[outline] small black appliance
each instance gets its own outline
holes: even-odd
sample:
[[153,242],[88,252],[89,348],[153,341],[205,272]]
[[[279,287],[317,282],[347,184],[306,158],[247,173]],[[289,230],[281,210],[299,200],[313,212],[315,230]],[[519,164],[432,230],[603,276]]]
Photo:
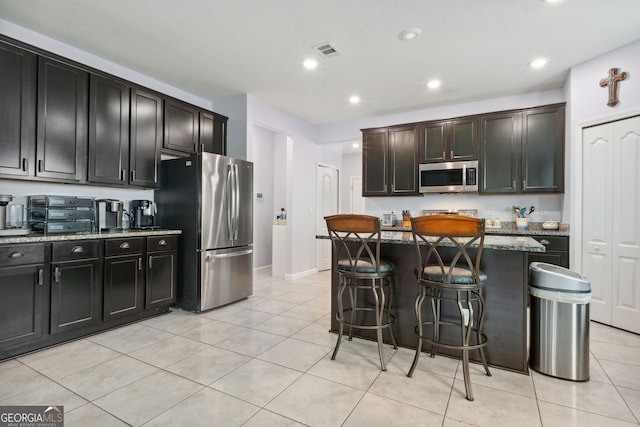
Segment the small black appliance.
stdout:
[[131,200],[131,216],[133,220],[132,228],[144,229],[147,228],[160,228],[155,223],[156,208],[154,202],[147,200]]

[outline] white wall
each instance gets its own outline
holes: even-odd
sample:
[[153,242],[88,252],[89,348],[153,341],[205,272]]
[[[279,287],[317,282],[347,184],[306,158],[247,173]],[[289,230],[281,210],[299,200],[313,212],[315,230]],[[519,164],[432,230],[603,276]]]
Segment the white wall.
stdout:
[[[258,268],[271,265],[272,261],[272,222],[274,207],[274,164],[273,160],[274,156],[275,133],[261,128],[255,128],[254,133],[255,140],[253,145],[254,181],[253,185],[254,215],[253,221],[254,239],[254,255],[253,259],[254,267]],[[258,192],[262,194],[262,198],[257,197]]]
[[167,84],[92,54],[30,30],[7,21],[0,19],[0,33],[15,39],[91,67],[104,71],[113,75],[193,104],[206,109],[213,109],[210,101]]
[[[572,225],[571,242],[571,268],[579,272],[582,270],[581,208],[582,204],[582,127],[602,123],[634,115],[640,115],[640,40],[587,61],[572,68],[565,88],[568,94],[571,106],[568,116],[568,124],[570,131],[568,142],[571,151],[570,160],[571,179],[570,216],[570,221]],[[599,81],[607,76],[609,68],[617,67],[628,73],[627,79],[619,83],[618,95],[619,104],[613,108],[606,105],[608,98],[608,90],[599,86]]]
[[360,129],[379,127],[407,123],[431,120],[444,119],[496,111],[524,108],[556,103],[564,102],[565,98],[562,90],[549,90],[551,91],[538,92],[506,97],[497,98],[461,104],[450,105],[395,114],[335,123],[322,126],[318,129],[317,142],[321,144],[327,143],[360,140],[362,136]]

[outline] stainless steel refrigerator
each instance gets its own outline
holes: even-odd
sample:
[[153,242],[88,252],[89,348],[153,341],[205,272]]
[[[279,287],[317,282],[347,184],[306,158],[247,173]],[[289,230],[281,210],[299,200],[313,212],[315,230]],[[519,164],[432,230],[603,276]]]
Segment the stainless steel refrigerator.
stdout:
[[245,298],[253,293],[253,163],[211,153],[200,153],[189,157],[162,161],[160,187],[155,193],[158,223],[162,228],[181,229],[183,233],[179,240],[177,296],[177,306],[186,310],[198,312],[221,306]]

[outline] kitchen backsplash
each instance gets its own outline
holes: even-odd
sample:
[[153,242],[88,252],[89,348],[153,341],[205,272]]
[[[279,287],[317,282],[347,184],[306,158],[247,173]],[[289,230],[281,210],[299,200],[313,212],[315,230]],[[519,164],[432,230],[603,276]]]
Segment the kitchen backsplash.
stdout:
[[93,197],[97,199],[104,198],[116,199],[125,202],[125,208],[127,208],[130,200],[154,200],[154,191],[138,189],[91,186],[85,185],[64,184],[40,182],[32,182],[12,180],[0,179],[0,194],[10,194],[14,196],[12,203],[26,205],[28,195],[51,195],[72,196]]
[[456,193],[458,194],[441,194],[427,195],[423,197],[371,197],[365,198],[365,210],[367,214],[381,217],[385,213],[395,212],[397,220],[402,220],[402,210],[409,210],[412,216],[419,216],[423,210],[450,209],[477,209],[479,217],[493,220],[498,219],[502,221],[516,221],[512,206],[535,206],[535,211],[528,219],[533,222],[542,222],[546,220],[555,220],[563,223],[562,209],[564,195],[560,194],[539,195],[485,195]]

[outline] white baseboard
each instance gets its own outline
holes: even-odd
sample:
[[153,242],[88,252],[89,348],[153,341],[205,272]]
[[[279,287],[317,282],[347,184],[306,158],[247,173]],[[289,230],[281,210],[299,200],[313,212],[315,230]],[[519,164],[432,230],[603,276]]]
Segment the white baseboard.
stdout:
[[305,271],[293,274],[285,274],[285,280],[292,280],[301,278],[309,276],[317,273],[318,272],[317,268],[312,268],[312,269]]

